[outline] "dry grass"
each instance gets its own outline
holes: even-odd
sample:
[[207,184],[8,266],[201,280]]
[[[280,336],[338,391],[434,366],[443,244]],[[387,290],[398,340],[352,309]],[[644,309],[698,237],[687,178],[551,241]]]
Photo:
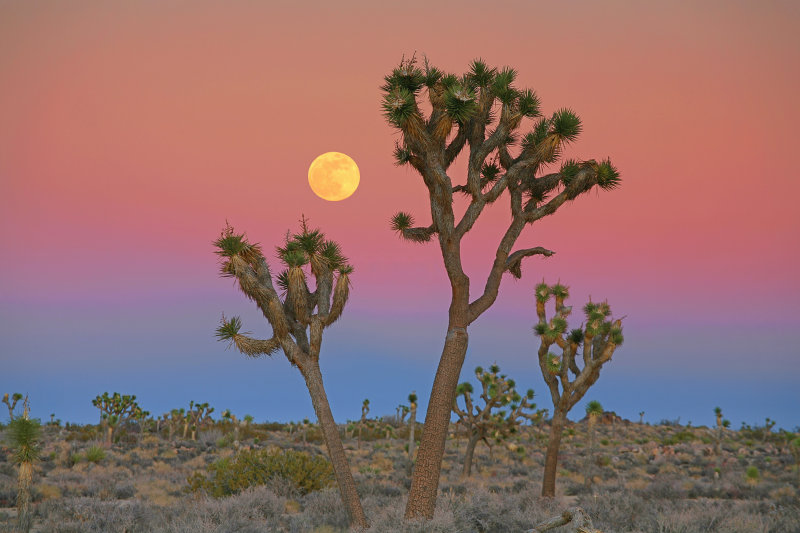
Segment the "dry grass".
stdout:
[[[522,531],[574,504],[583,506],[603,532],[715,533],[800,532],[800,494],[793,456],[776,440],[761,442],[736,432],[726,432],[722,456],[714,456],[705,429],[631,424],[597,428],[595,450],[590,450],[587,429],[583,424],[572,424],[563,440],[555,501],[539,498],[544,458],[544,439],[540,431],[526,430],[513,445],[525,447],[524,456],[497,444],[491,452],[481,444],[476,450],[472,478],[461,479],[465,439],[448,439],[436,515],[429,523],[406,523],[402,519],[409,481],[404,429],[399,427],[396,439],[385,440],[374,434],[357,449],[355,439],[344,442],[365,510],[375,532],[493,532]],[[220,500],[185,493],[186,477],[220,458],[234,454],[218,427],[197,442],[171,441],[149,434],[139,443],[115,445],[98,464],[71,461],[95,443],[78,439],[92,430],[78,427],[72,439],[69,432],[48,427],[43,459],[35,477],[35,531],[66,532],[305,532],[330,533],[347,531],[347,520],[335,488],[303,495],[281,479]],[[254,427],[241,439],[242,445],[325,452],[318,442],[303,443],[300,435]],[[0,448],[0,508],[0,531],[10,530],[14,514],[12,509],[16,487],[16,469],[8,461],[8,450]],[[758,481],[746,479],[747,467],[758,468]]]

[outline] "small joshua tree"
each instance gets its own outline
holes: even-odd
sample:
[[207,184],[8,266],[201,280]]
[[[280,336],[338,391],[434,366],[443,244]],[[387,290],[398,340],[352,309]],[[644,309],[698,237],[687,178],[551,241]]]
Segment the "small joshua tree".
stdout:
[[[584,395],[599,377],[602,366],[610,360],[617,347],[623,343],[621,318],[613,321],[608,303],[587,303],[584,308],[586,318],[585,327],[569,330],[567,320],[573,308],[563,305],[569,295],[568,288],[560,283],[549,287],[545,282],[538,284],[535,291],[538,322],[534,328],[535,333],[541,338],[538,353],[539,366],[550,391],[554,407],[546,456],[542,495],[548,497],[555,497],[555,481],[561,437],[568,412]],[[552,297],[555,301],[555,314],[548,320],[544,306]],[[551,347],[556,347],[561,351],[560,355],[550,351]],[[578,351],[582,345],[582,355]]]
[[27,533],[32,527],[33,517],[30,510],[32,481],[33,477],[33,465],[40,457],[40,435],[41,431],[39,421],[29,419],[29,409],[26,397],[23,403],[23,412],[21,416],[13,418],[10,422],[8,438],[12,449],[12,460],[19,465],[17,503],[17,531]]
[[594,452],[595,442],[595,430],[597,422],[603,413],[603,409],[601,403],[595,400],[591,400],[587,405],[585,410],[590,431],[590,449]]
[[[469,434],[462,475],[465,478],[470,476],[475,446],[482,440],[491,448],[490,440],[501,442],[517,432],[522,419],[533,419],[535,406],[532,402],[534,391],[529,389],[523,398],[516,391],[514,381],[503,374],[499,374],[500,370],[497,365],[492,365],[487,373],[482,367],[475,368],[475,374],[483,389],[479,397],[483,402],[482,408],[473,402],[472,395],[474,391],[472,384],[466,381],[458,385],[453,410]],[[464,410],[458,404],[458,398],[463,398]]]
[[765,442],[767,441],[770,435],[772,429],[775,425],[777,423],[773,420],[770,419],[772,418],[767,417],[765,422],[762,441]]
[[[332,464],[343,503],[353,524],[362,527],[368,527],[336,424],[333,418],[325,391],[319,364],[323,330],[340,318],[349,297],[350,275],[354,271],[342,254],[338,244],[329,240],[318,230],[310,230],[303,217],[300,232],[287,237],[283,247],[277,247],[278,256],[286,268],[274,278],[259,245],[249,243],[244,234],[238,234],[228,225],[214,244],[222,261],[221,270],[223,277],[233,277],[244,294],[256,304],[272,327],[273,336],[266,340],[254,339],[241,332],[241,320],[237,317],[223,318],[221,326],[217,330],[218,339],[232,342],[245,355],[252,357],[272,354],[280,348],[290,363],[297,367],[305,380]],[[315,279],[315,291],[310,290],[307,281],[309,274]],[[284,296],[282,300],[273,284],[273,279]]]
[[725,424],[726,420],[723,420],[723,416],[722,411],[720,407],[715,407],[714,411],[716,419],[716,428],[714,432],[714,451],[715,455],[720,455],[721,451],[721,444],[723,437],[723,431],[726,426]]
[[113,438],[118,429],[124,425],[127,421],[141,418],[143,411],[136,401],[136,395],[120,395],[117,391],[110,396],[107,391],[92,400],[92,404],[100,410],[101,416],[101,421],[106,430],[106,446],[110,446],[113,442]]
[[167,415],[166,413],[162,415],[162,419],[166,422],[168,429],[168,440],[172,441],[175,434],[179,430],[181,426],[185,426],[185,410],[181,408],[179,409],[172,409]]
[[408,409],[409,413],[409,430],[408,453],[409,458],[413,463],[416,443],[415,434],[416,426],[417,404],[418,398],[414,390],[408,397],[409,405]]
[[358,424],[358,432],[357,449],[360,449],[363,428],[368,425],[367,415],[369,412],[369,399],[365,399],[362,404],[362,410],[361,417]]
[[23,395],[20,393],[14,393],[11,397],[11,401],[9,401],[9,394],[5,393],[2,400],[6,405],[8,409],[9,413],[9,420],[12,421],[15,419],[14,411],[18,401],[23,399]]
[[209,402],[201,403],[195,403],[194,401],[190,401],[190,408],[186,412],[183,438],[185,439],[187,434],[187,430],[191,428],[191,440],[196,440],[197,432],[198,430],[207,426],[213,422],[210,415],[214,410],[214,408],[209,406]]

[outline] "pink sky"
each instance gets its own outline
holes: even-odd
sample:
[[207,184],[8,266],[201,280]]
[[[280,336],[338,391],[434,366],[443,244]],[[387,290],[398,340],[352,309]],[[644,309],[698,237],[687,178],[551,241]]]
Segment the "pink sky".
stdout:
[[[798,140],[800,77],[800,7],[794,2],[604,3],[459,2],[386,4],[371,2],[269,2],[115,3],[5,3],[0,6],[0,290],[0,310],[15,326],[1,333],[0,358],[35,360],[73,356],[80,348],[63,341],[28,355],[24,339],[35,331],[46,331],[54,316],[75,320],[78,331],[97,318],[118,315],[134,325],[182,314],[181,307],[241,313],[249,304],[218,276],[210,244],[227,219],[270,250],[303,213],[341,243],[356,268],[350,319],[385,317],[384,331],[396,317],[444,316],[448,293],[436,245],[417,246],[401,242],[388,230],[388,219],[397,209],[409,210],[424,224],[429,218],[421,178],[392,164],[394,133],[381,117],[379,84],[403,54],[426,54],[434,65],[461,74],[475,57],[519,70],[517,86],[535,88],[547,113],[568,105],[582,116],[585,131],[571,150],[577,157],[611,157],[625,180],[619,191],[591,193],[524,233],[519,245],[541,245],[558,251],[552,259],[527,262],[522,281],[505,280],[500,299],[486,319],[518,323],[526,336],[533,321],[531,289],[542,277],[571,283],[576,305],[587,297],[608,298],[616,312],[629,316],[627,336],[643,349],[627,356],[641,369],[652,365],[644,348],[682,327],[748,336],[757,348],[760,335],[788,340],[800,312],[798,178],[793,158]],[[352,198],[333,204],[316,198],[307,186],[307,166],[320,152],[346,152],[360,165],[361,185]],[[475,287],[481,287],[504,219],[504,202],[499,202],[467,239],[464,254]],[[753,354],[800,378],[796,345],[779,343],[764,354]],[[721,366],[730,362],[730,345],[694,340],[698,355]],[[438,357],[441,341],[434,341],[430,359]],[[463,165],[454,166],[453,180],[461,180]],[[107,332],[109,344],[124,331]]]

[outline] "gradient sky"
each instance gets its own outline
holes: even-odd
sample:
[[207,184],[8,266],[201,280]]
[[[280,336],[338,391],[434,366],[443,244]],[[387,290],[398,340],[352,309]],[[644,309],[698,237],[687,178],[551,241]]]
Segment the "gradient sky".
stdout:
[[[340,243],[355,267],[351,300],[343,318],[325,334],[321,366],[336,420],[357,419],[363,398],[371,399],[372,415],[389,414],[416,389],[424,410],[445,334],[449,290],[437,246],[401,242],[389,229],[388,218],[402,208],[428,224],[427,198],[419,175],[391,163],[395,132],[381,118],[379,85],[403,55],[426,54],[433,64],[460,75],[474,58],[519,70],[517,86],[535,89],[546,113],[568,105],[581,115],[585,131],[569,152],[583,158],[611,157],[625,180],[619,191],[590,193],[524,232],[517,245],[553,248],[555,257],[528,259],[519,282],[506,275],[497,303],[471,329],[465,372],[496,361],[523,389],[534,387],[541,407],[551,407],[535,359],[533,286],[542,279],[570,284],[573,304],[607,298],[616,314],[625,316],[626,342],[571,417],[580,419],[585,402],[594,399],[625,417],[710,424],[717,404],[734,425],[762,423],[768,415],[788,430],[800,425],[800,361],[795,332],[800,314],[800,217],[796,160],[800,114],[800,5],[796,2],[493,2],[321,2],[0,2],[0,392],[29,392],[34,416],[93,423],[98,417],[90,399],[106,390],[137,394],[143,407],[156,415],[195,400],[265,420],[314,418],[302,378],[279,353],[270,360],[248,360],[213,337],[221,313],[242,315],[246,329],[266,339],[271,333],[260,314],[219,272],[211,244],[227,220],[270,251],[303,214]],[[361,186],[351,198],[334,204],[315,197],[307,184],[308,165],[327,150],[348,153],[361,168]],[[474,287],[482,287],[506,216],[500,201],[465,239],[463,256]],[[450,175],[460,182],[465,164],[459,160]]]

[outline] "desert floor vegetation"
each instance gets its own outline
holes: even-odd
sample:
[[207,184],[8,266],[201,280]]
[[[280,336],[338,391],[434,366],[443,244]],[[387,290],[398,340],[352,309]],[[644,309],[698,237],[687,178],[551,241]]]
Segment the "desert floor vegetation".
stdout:
[[[540,490],[544,467],[548,423],[525,427],[508,442],[489,449],[483,445],[475,448],[471,478],[461,477],[468,439],[454,424],[447,440],[436,512],[431,522],[403,521],[409,485],[408,426],[399,423],[388,439],[381,425],[362,431],[360,448],[357,435],[346,434],[344,424],[340,428],[360,498],[373,532],[523,532],[569,507],[580,506],[591,516],[594,526],[605,533],[622,532],[782,532],[800,532],[800,494],[791,434],[777,431],[764,436],[749,428],[724,431],[719,454],[715,453],[714,429],[667,424],[647,425],[616,419],[602,415],[594,426],[595,444],[592,452],[589,421],[567,422],[561,445],[556,498],[541,498]],[[196,440],[177,438],[170,442],[167,429],[141,434],[133,423],[110,448],[103,448],[105,437],[102,426],[43,426],[41,459],[34,468],[32,496],[33,532],[304,532],[331,533],[348,531],[348,519],[334,482],[306,483],[303,468],[325,472],[326,455],[321,431],[313,423],[303,433],[290,424],[250,424],[240,428],[236,442],[230,422],[221,421],[197,433]],[[17,466],[11,461],[11,447],[0,447],[0,531],[13,531],[16,522]],[[227,465],[239,465],[254,458],[269,463],[269,471],[284,474],[261,477],[253,487],[241,482],[248,469],[221,470]],[[215,491],[203,491],[202,477],[212,480],[215,474],[230,490],[213,483]],[[2,427],[0,438],[4,443],[9,429]]]

